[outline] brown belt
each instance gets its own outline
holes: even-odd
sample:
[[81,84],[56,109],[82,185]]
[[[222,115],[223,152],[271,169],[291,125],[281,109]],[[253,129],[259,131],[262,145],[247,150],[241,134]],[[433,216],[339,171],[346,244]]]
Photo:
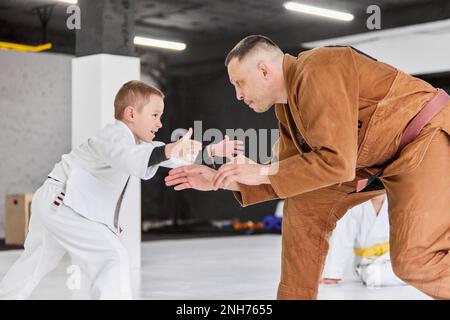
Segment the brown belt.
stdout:
[[424,126],[431,121],[431,119],[441,111],[450,101],[450,97],[443,89],[439,89],[437,93],[408,124],[401,138],[399,147],[394,157],[388,162],[377,172],[373,175],[365,179],[358,181],[356,189],[356,192],[360,192],[383,174],[386,167],[396,159],[397,159],[400,153],[405,146],[416,138]]

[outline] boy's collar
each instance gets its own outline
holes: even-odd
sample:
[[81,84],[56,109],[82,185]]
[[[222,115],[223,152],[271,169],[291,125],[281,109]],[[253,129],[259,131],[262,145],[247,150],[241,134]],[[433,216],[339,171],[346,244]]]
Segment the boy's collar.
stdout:
[[141,144],[141,141],[136,142],[135,136],[134,135],[130,128],[123,122],[124,121],[118,120],[116,118],[115,123],[122,127],[126,128],[133,140],[136,144]]

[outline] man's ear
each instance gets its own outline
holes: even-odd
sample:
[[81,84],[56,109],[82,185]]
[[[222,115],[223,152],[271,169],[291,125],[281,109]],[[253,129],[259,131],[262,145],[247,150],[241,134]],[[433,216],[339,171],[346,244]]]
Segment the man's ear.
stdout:
[[262,73],[265,79],[266,77],[267,79],[267,76],[269,72],[269,70],[266,63],[264,61],[260,61],[258,64],[258,68]]

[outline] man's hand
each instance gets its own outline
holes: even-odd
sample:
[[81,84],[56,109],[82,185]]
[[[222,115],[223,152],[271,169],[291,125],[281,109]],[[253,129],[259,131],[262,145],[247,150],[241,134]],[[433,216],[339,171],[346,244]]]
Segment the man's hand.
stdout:
[[268,166],[259,164],[256,163],[242,155],[237,155],[231,162],[220,167],[215,177],[214,176],[213,187],[216,189],[222,186],[228,186],[233,184],[237,182],[242,184],[251,185],[270,184],[270,181],[268,177]]
[[191,137],[193,132],[192,128],[189,128],[189,131],[179,140],[173,143],[167,144],[165,147],[165,154],[167,159],[174,158],[180,159],[190,163],[194,162],[197,154],[201,151],[202,145],[200,141],[192,140]]
[[208,152],[211,157],[217,156],[222,157],[231,158],[238,155],[243,153],[244,149],[244,142],[237,140],[230,140],[228,135],[225,135],[225,138],[221,141],[215,144],[212,144],[207,147]]
[[[212,184],[214,176],[216,175],[217,171],[213,169],[203,165],[194,164],[192,165],[184,166],[173,169],[169,171],[169,175],[165,179],[166,186],[175,186],[174,189],[178,191],[191,188],[202,191],[208,191],[217,190]],[[239,189],[237,183],[232,183],[229,185],[220,185],[224,189],[238,191]]]
[[334,285],[338,284],[341,279],[333,279],[327,278],[323,278],[320,280],[320,284],[330,285]]

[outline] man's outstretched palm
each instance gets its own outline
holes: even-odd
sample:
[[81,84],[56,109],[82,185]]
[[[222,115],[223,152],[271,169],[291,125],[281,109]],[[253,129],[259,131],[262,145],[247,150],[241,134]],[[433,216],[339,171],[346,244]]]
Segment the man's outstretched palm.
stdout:
[[213,185],[213,180],[217,172],[217,171],[213,169],[203,165],[194,164],[192,165],[184,166],[173,169],[169,171],[169,175],[165,178],[165,182],[167,186],[175,186],[174,189],[178,191],[179,190],[189,189],[190,188],[202,191],[207,191],[216,190]]

